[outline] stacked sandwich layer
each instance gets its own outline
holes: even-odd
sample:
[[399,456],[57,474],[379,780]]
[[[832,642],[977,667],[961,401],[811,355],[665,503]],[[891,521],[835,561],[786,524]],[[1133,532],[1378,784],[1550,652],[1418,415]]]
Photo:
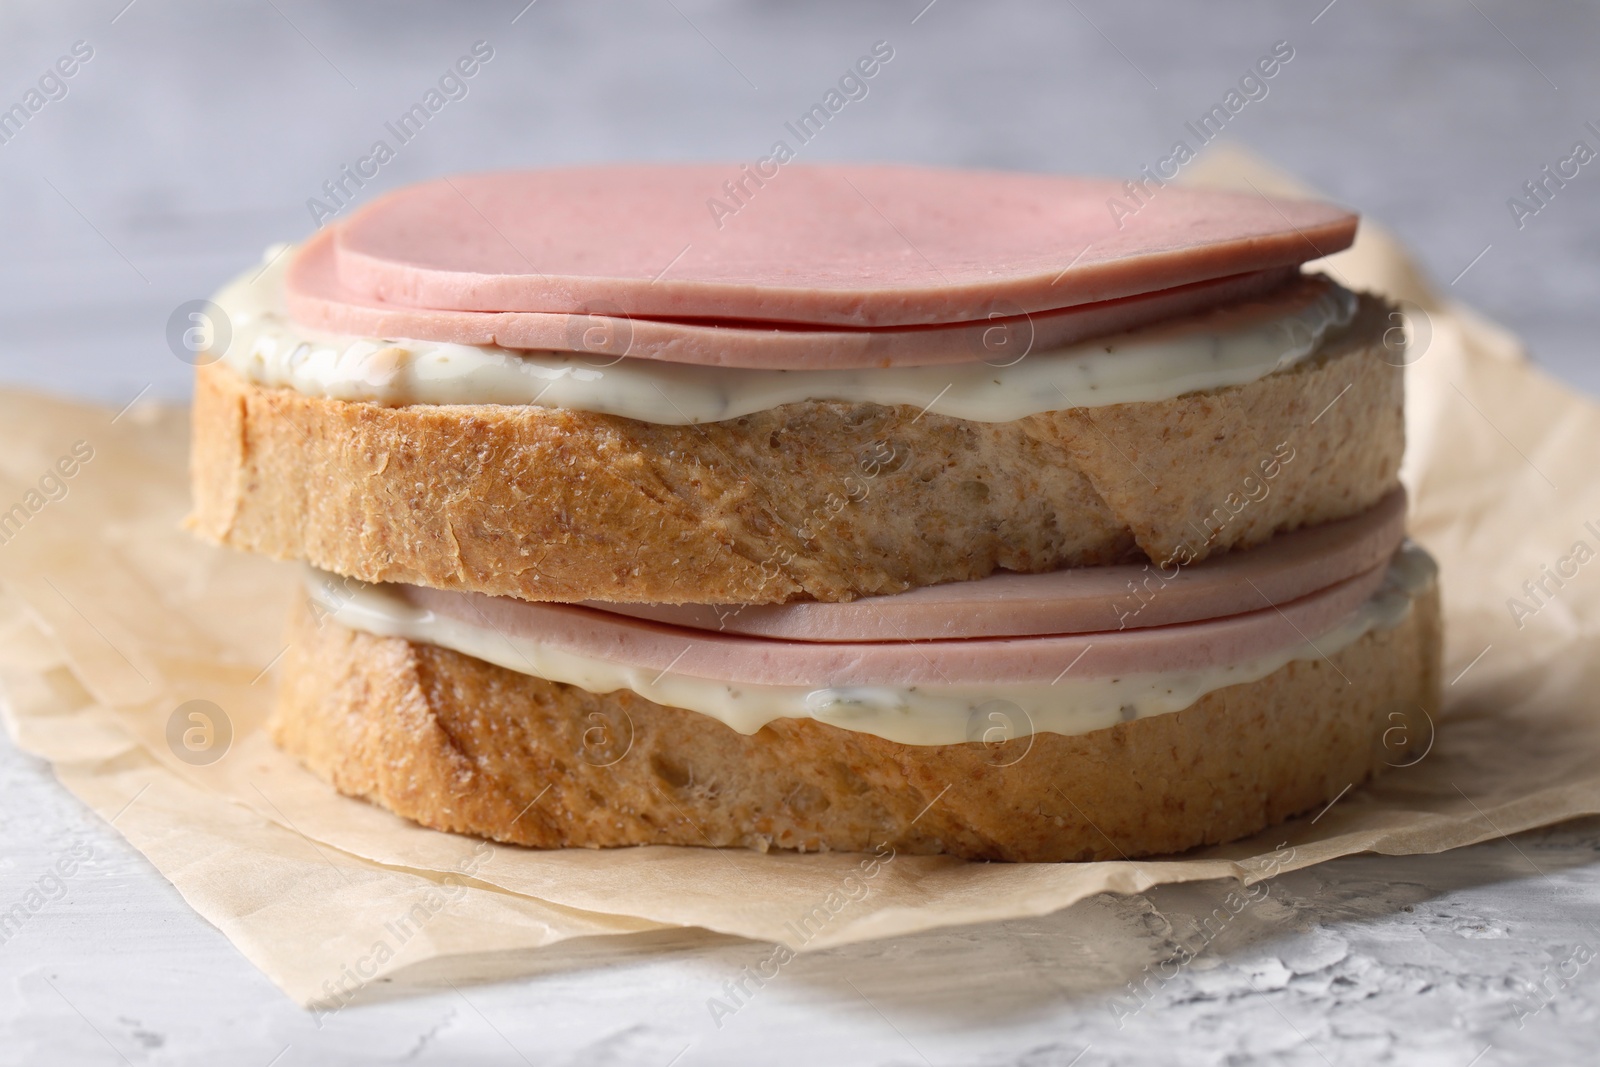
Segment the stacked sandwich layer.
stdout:
[[223,290],[231,343],[197,374],[193,527],[214,541],[312,564],[283,667],[277,740],[337,786],[428,825],[541,847],[647,844],[898,850],[1020,860],[1086,859],[1169,851],[1237,837],[1323,802],[1429,741],[1438,684],[1438,612],[1431,560],[1403,540],[1401,361],[1389,307],[1298,266],[1349,244],[1356,219],[1324,205],[1163,189],[1134,218],[1108,219],[1109,182],[889,167],[786,169],[719,230],[703,207],[726,177],[716,168],[655,166],[469,176],[398,191]]

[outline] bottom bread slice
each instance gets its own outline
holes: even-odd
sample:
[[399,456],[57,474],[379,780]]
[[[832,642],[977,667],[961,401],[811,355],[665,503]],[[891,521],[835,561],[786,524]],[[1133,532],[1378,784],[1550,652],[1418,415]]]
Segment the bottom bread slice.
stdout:
[[1084,861],[1167,853],[1235,839],[1326,803],[1385,767],[1407,763],[1431,745],[1439,698],[1440,622],[1437,587],[1421,595],[1397,627],[1373,630],[1330,657],[1293,661],[1265,678],[1216,690],[1183,711],[1144,718],[1081,735],[1036,734],[995,743],[912,746],[806,719],[780,719],[747,736],[697,712],[658,705],[627,691],[602,694],[517,673],[444,648],[345,629],[299,604],[291,621],[272,733],[279,744],[344,793],[368,799],[425,826],[541,848],[659,844],[854,851],[890,846],[899,852],[1010,861]]

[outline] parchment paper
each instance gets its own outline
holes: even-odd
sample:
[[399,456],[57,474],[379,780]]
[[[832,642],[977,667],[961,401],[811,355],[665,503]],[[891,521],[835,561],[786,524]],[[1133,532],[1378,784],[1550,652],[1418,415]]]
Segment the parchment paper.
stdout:
[[[262,737],[296,567],[199,545],[179,528],[186,509],[186,411],[139,405],[122,413],[14,392],[0,394],[0,670],[6,724],[17,745],[50,761],[64,784],[112,823],[291,997],[329,1012],[374,980],[464,981],[581,962],[607,953],[646,952],[711,931],[808,950],[940,927],[1051,912],[1097,892],[1136,892],[1157,883],[1224,878],[1249,882],[1353,852],[1431,853],[1600,810],[1600,484],[1591,473],[1600,449],[1600,406],[1557,385],[1525,361],[1514,337],[1431,291],[1390,238],[1366,223],[1356,247],[1322,264],[1346,284],[1403,299],[1414,344],[1408,373],[1410,446],[1403,475],[1413,494],[1412,532],[1442,564],[1447,623],[1447,708],[1426,757],[1341,797],[1327,810],[1235,844],[1158,860],[1046,865],[968,863],[945,858],[767,854],[671,847],[537,852],[421,829],[367,804],[339,796]],[[1216,148],[1192,168],[1205,180],[1268,192],[1296,192],[1292,184],[1255,161]],[[206,708],[210,735],[183,737]]]

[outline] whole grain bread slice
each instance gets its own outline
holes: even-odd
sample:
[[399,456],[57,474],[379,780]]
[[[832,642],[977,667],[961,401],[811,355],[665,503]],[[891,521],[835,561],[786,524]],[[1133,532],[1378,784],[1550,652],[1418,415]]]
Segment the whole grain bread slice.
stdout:
[[1139,719],[1079,736],[1040,734],[993,744],[907,746],[809,719],[780,719],[747,736],[697,712],[662,706],[627,691],[600,694],[514,672],[448,649],[349,630],[299,604],[291,623],[272,731],[278,743],[342,792],[369,800],[426,826],[541,848],[664,844],[868,852],[885,844],[900,852],[1023,861],[1101,860],[1170,852],[1239,838],[1322,804],[1389,765],[1403,765],[1430,745],[1440,686],[1440,608],[1436,586],[1419,596],[1399,626],[1374,630],[1329,657],[1293,661],[1265,678],[1212,691],[1186,710]]
[[791,404],[715,424],[674,426],[540,406],[382,405],[324,399],[254,384],[221,363],[199,368],[193,423],[193,530],[214,541],[360,578],[543,600],[737,604],[843,600],[986,576],[998,569],[1028,572],[1139,559],[1172,565],[1264,541],[1275,533],[1361,513],[1395,487],[1403,446],[1402,373],[1384,343],[1389,308],[1364,296],[1354,322],[1317,355],[1256,382],[1151,402],[1063,409],[1000,424],[968,421],[903,407],[830,401]]

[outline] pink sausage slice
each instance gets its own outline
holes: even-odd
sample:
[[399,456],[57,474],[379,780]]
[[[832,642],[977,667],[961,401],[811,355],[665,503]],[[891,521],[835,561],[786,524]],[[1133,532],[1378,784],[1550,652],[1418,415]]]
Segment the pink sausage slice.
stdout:
[[1297,645],[1336,626],[1376,592],[1385,576],[1386,562],[1303,598],[1244,614],[1161,627],[1073,635],[932,641],[828,644],[713,633],[631,618],[574,605],[550,604],[409,586],[398,587],[413,605],[506,635],[531,637],[552,648],[654,672],[665,671],[731,683],[812,686],[1050,683],[1070,665],[1074,677],[1103,678],[1160,671],[1191,671],[1226,666]]
[[336,230],[335,266],[338,281],[356,297],[415,308],[488,312],[609,313],[658,318],[745,320],[869,327],[968,322],[1094,303],[1305,262],[1349,247],[1357,216],[1328,204],[1168,186],[1138,190],[1112,180],[903,166],[787,166],[758,184],[733,165],[606,165],[470,175],[405,187],[370,204]]
[[358,295],[341,284],[335,268],[334,243],[337,231],[329,228],[298,250],[287,271],[285,296],[291,316],[303,327],[334,333],[382,338],[403,338],[527,350],[578,351],[605,358],[628,357],[694,364],[763,369],[842,369],[945,364],[982,361],[1005,367],[1031,352],[1129,330],[1244,300],[1268,300],[1263,314],[1290,313],[1320,293],[1320,283],[1299,281],[1294,267],[1271,268],[1093,304],[970,323],[880,328],[673,321],[616,315],[457,311],[415,308]]
[[1002,573],[974,581],[950,583],[844,603],[798,603],[758,606],[673,605],[594,603],[595,609],[687,628],[792,641],[841,643],[1003,637],[1140,629],[1230,616],[1297,599],[1360,574],[1388,560],[1405,538],[1406,493],[1398,488],[1369,510],[1353,517],[1279,535],[1248,551],[1224,553],[1191,566],[1136,564],[1074,568],[1039,574]]

